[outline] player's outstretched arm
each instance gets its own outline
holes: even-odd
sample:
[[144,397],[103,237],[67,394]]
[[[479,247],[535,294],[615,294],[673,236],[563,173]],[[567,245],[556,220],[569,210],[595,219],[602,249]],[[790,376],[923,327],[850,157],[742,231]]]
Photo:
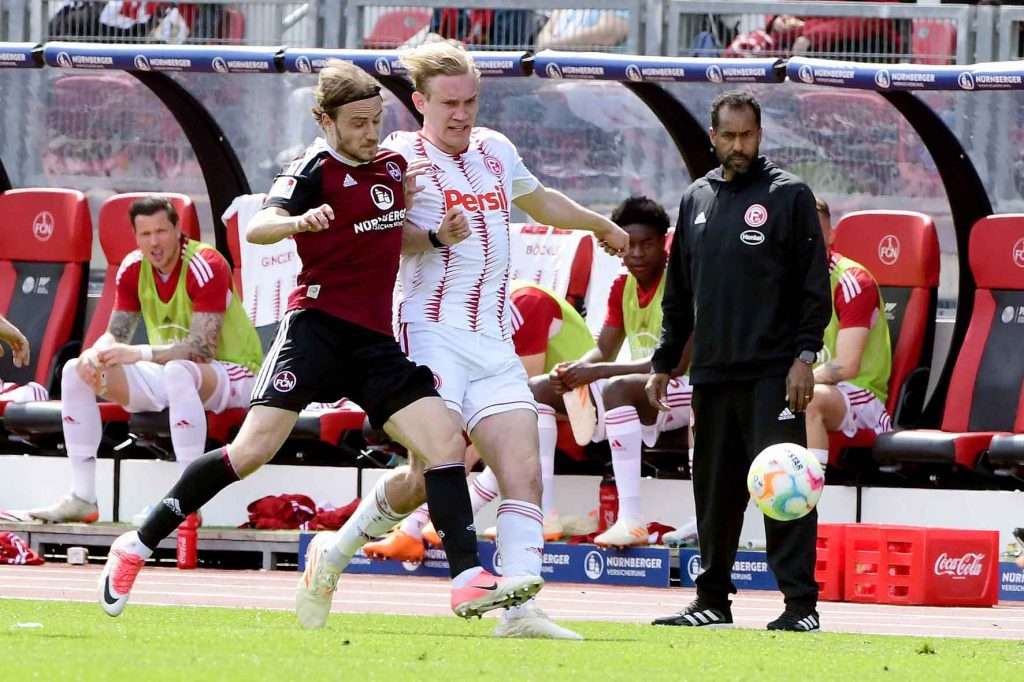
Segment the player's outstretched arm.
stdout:
[[605,250],[614,255],[623,255],[628,247],[628,234],[609,219],[581,205],[557,190],[538,185],[533,191],[514,200],[516,206],[531,216],[535,221],[558,228],[587,230],[593,233],[601,243]]
[[253,216],[248,225],[246,232],[246,238],[250,243],[259,244],[273,244],[302,232],[316,232],[326,230],[330,225],[330,221],[334,219],[333,209],[326,203],[318,207],[310,209],[298,216],[293,216],[283,209],[276,207],[271,207],[263,209]]

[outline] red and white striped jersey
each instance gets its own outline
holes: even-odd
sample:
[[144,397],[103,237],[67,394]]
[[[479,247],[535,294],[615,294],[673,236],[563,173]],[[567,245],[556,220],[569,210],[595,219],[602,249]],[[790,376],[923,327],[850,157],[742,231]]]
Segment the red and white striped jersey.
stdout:
[[470,236],[455,246],[429,250],[413,256],[404,256],[400,268],[399,323],[431,321],[509,341],[512,337],[509,303],[510,241],[510,205],[513,200],[535,190],[540,183],[525,166],[514,144],[500,133],[483,127],[474,127],[467,150],[454,156],[443,152],[417,132],[398,131],[387,137],[381,147],[398,152],[409,162],[425,158],[432,162],[431,170],[419,182],[426,189],[416,195],[408,215],[411,222],[423,229],[436,229],[449,208],[459,206],[466,212],[471,229]]

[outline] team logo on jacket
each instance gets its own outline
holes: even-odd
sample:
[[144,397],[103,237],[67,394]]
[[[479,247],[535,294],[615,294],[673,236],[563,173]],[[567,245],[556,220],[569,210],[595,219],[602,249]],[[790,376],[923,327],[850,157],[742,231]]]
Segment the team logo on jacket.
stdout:
[[274,387],[278,392],[285,393],[290,392],[296,386],[297,380],[295,376],[292,372],[286,370],[278,372],[274,377],[273,382]]
[[402,173],[400,167],[396,162],[392,161],[388,161],[385,165],[386,170],[390,177],[397,182],[401,181],[402,177]]
[[761,227],[767,222],[768,216],[766,208],[760,204],[753,204],[749,206],[744,215],[744,219],[747,225],[753,228]]
[[765,239],[765,235],[760,231],[751,229],[743,231],[740,235],[741,242],[748,245],[755,246],[763,243]]
[[391,208],[394,204],[394,194],[392,190],[384,185],[376,184],[371,187],[371,198],[376,207],[381,210],[386,210]]
[[878,256],[880,261],[886,265],[894,265],[898,260],[900,253],[900,243],[896,235],[886,235],[880,240],[878,248]]
[[503,165],[497,157],[487,154],[483,158],[484,165],[492,174],[498,177],[502,177],[504,173]]
[[1020,238],[1013,244],[1011,257],[1014,263],[1017,267],[1024,268],[1024,238]]

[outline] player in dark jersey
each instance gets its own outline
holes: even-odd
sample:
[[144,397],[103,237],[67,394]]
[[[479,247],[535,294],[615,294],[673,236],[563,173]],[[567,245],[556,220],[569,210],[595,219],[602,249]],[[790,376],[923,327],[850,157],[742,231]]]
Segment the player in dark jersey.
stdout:
[[[230,484],[250,474],[271,459],[290,434],[299,413],[309,402],[350,398],[365,409],[371,423],[407,447],[417,463],[382,478],[339,534],[321,534],[311,543],[296,602],[299,619],[306,628],[324,625],[340,573],[367,538],[381,535],[427,498],[444,542],[453,581],[451,604],[457,615],[467,617],[527,600],[544,584],[538,577],[494,577],[480,566],[463,461],[465,447],[460,428],[435,391],[431,371],[408,360],[391,334],[391,307],[406,211],[406,179],[412,186],[424,167],[407,169],[401,155],[377,150],[383,106],[377,81],[353,65],[334,60],[321,72],[313,115],[326,133],[276,179],[264,207],[249,223],[246,237],[253,243],[271,243],[293,236],[303,266],[276,338],[264,362],[252,394],[252,407],[233,443],[204,455],[192,464],[137,531],[124,534],[114,542],[101,578],[101,605],[110,616],[121,614],[135,577],[154,548],[188,515]],[[452,244],[469,234],[467,220],[457,206],[446,213],[436,237]]]

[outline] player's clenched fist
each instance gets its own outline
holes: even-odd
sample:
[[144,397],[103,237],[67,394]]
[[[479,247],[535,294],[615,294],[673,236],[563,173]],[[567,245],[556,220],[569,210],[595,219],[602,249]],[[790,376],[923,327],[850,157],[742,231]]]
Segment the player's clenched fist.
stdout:
[[326,204],[320,206],[309,210],[304,213],[298,218],[296,226],[298,232],[318,232],[328,229],[330,221],[334,219],[334,212],[330,205]]
[[450,246],[460,242],[470,235],[469,223],[464,212],[459,207],[452,207],[446,214],[438,228],[437,232],[437,236],[440,241],[446,245]]

